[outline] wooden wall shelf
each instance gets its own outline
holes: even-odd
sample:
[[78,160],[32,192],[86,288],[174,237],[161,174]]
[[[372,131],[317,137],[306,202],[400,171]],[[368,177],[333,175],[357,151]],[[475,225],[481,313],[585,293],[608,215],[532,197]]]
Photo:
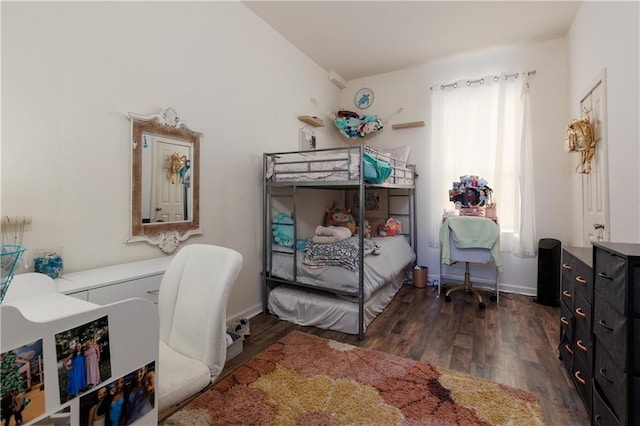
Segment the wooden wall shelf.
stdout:
[[413,122],[409,122],[394,124],[392,125],[392,129],[400,129],[416,127],[424,127],[425,125],[424,121],[417,121]]
[[303,122],[311,126],[316,127],[324,127],[324,123],[323,120],[317,117],[307,116],[309,115],[304,115],[302,116],[298,116],[298,119]]

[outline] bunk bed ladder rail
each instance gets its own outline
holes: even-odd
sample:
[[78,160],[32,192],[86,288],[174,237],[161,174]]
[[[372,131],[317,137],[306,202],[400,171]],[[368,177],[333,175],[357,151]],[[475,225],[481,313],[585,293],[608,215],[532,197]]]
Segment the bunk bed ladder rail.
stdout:
[[358,223],[361,228],[358,234],[359,236],[359,277],[358,312],[359,323],[358,328],[359,332],[358,336],[360,341],[364,339],[364,232],[363,230],[365,206],[365,183],[364,179],[365,149],[365,144],[360,144],[359,149],[359,159],[360,163],[359,170],[360,170],[358,180],[359,196]]

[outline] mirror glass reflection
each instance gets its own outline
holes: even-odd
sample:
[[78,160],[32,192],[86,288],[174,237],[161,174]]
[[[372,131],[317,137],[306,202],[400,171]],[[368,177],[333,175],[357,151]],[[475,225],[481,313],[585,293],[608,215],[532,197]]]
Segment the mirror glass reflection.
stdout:
[[189,142],[164,137],[159,135],[144,133],[142,147],[142,171],[141,182],[142,186],[141,203],[141,218],[143,224],[187,221],[191,220],[192,204],[192,190],[191,186],[192,166],[192,148]]

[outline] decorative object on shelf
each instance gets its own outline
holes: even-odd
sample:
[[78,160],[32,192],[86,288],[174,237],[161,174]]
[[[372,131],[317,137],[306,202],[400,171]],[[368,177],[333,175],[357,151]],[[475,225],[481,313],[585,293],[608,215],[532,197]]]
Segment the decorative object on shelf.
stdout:
[[581,152],[581,162],[576,168],[576,173],[587,174],[591,174],[591,162],[594,158],[597,141],[595,137],[594,128],[591,123],[589,114],[591,110],[584,110],[582,119],[573,119],[567,126],[567,135],[565,138],[565,151],[570,153],[573,152]]
[[361,109],[365,109],[369,108],[372,104],[374,100],[374,94],[372,90],[368,88],[364,88],[357,91],[354,98],[354,102],[357,108]]
[[[449,200],[463,208],[482,207],[494,207],[493,194],[493,190],[488,186],[488,182],[483,178],[472,175],[460,176],[460,182],[453,182],[451,191],[449,189]],[[478,213],[477,215],[482,215]]]
[[316,136],[312,129],[308,126],[303,126],[299,131],[299,151],[314,150],[316,149]]
[[53,279],[58,278],[63,269],[63,260],[60,253],[60,250],[51,250],[47,249],[36,252],[34,259],[34,272],[46,274]]
[[26,250],[25,246],[13,244],[2,244],[0,247],[0,303],[1,303],[10,285],[13,278],[15,269],[19,259]]

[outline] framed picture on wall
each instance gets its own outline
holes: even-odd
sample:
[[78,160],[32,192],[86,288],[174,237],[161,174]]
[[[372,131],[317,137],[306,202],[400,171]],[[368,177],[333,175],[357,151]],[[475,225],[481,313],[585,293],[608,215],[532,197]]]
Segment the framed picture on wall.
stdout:
[[365,109],[369,108],[372,104],[374,100],[374,94],[372,90],[368,88],[364,88],[355,93],[354,102],[357,108],[361,109]]

